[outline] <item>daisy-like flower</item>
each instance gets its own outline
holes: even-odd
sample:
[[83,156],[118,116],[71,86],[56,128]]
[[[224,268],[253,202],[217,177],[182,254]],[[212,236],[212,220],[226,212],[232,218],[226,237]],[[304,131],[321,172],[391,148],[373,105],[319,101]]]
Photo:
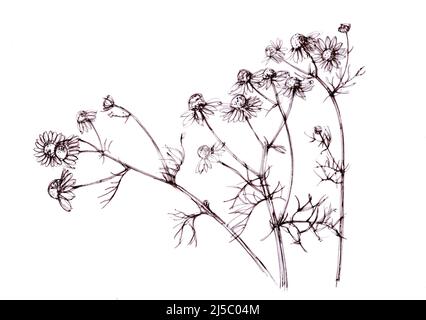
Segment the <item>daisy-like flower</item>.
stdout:
[[243,122],[247,119],[251,119],[252,117],[256,117],[256,113],[261,110],[261,106],[262,104],[261,100],[257,97],[247,97],[243,95],[239,94],[233,97],[229,105],[225,106],[222,111],[223,113],[223,119],[229,122],[233,121],[234,122],[238,121]]
[[313,87],[314,82],[311,80],[304,80],[294,77],[289,77],[284,83],[282,87],[281,93],[285,96],[289,97],[296,96],[301,97],[299,98],[305,99],[305,92],[310,91]]
[[262,88],[269,89],[272,84],[273,83],[279,86],[280,83],[286,80],[289,76],[289,72],[285,71],[276,71],[273,69],[269,68],[265,68],[253,74],[252,81],[253,84],[258,88]]
[[70,201],[75,197],[73,191],[76,181],[73,177],[72,173],[65,169],[63,169],[60,179],[56,179],[51,182],[48,187],[48,194],[54,199],[58,201],[60,205],[65,211],[70,212],[72,208]]
[[230,93],[232,94],[239,93],[245,94],[247,92],[245,91],[253,92],[253,89],[251,84],[252,76],[253,76],[251,72],[245,69],[241,69],[238,73],[237,77],[237,81],[233,86],[231,89]]
[[224,148],[223,150],[224,144],[215,144],[211,146],[204,145],[199,147],[197,151],[197,153],[200,159],[196,169],[196,172],[202,174],[203,172],[207,172],[208,170],[212,168],[212,163],[215,162],[219,161],[219,157],[223,154]]
[[319,39],[316,52],[314,56],[314,61],[320,65],[324,69],[330,73],[334,68],[340,68],[340,60],[345,57],[345,49],[342,48],[342,43],[338,42],[336,36],[331,39],[327,36],[325,40]]
[[38,162],[42,165],[55,167],[61,165],[61,161],[57,156],[55,152],[57,144],[62,141],[66,138],[62,135],[63,134],[50,131],[48,133],[47,131],[42,134],[40,134],[38,139],[36,140],[35,145],[34,152],[35,150],[35,156]]
[[108,111],[114,107],[115,105],[114,99],[113,99],[111,95],[107,95],[104,99],[103,104],[103,111]]
[[79,111],[76,118],[78,128],[81,134],[85,132],[87,132],[93,128],[93,122],[95,121],[97,112],[93,111]]
[[339,32],[343,33],[347,33],[349,32],[351,28],[351,24],[347,23],[344,23],[340,24],[340,25],[338,29]]
[[318,34],[314,33],[310,34],[306,36],[298,33],[291,37],[290,42],[291,46],[290,53],[292,59],[297,63],[308,57],[308,54],[314,51],[316,47]]
[[78,159],[79,149],[79,138],[76,136],[72,136],[62,141],[61,141],[56,145],[55,152],[56,157],[60,160],[61,164],[63,163],[67,165],[69,167],[73,168],[73,167]]
[[194,121],[201,125],[203,124],[203,121],[213,114],[222,103],[219,101],[214,100],[206,102],[202,94],[196,93],[189,98],[188,103],[188,110],[180,117],[184,118],[183,123],[185,126],[193,123]]
[[283,41],[277,38],[276,42],[271,41],[270,44],[265,49],[266,62],[272,60],[277,63],[284,61],[285,57],[285,53],[286,49],[282,47],[283,43]]
[[64,164],[71,167],[75,164],[78,158],[79,148],[79,139],[75,136],[71,136],[70,138],[66,138],[63,134],[50,131],[42,133],[36,141],[34,150],[37,161],[42,165],[54,167]]

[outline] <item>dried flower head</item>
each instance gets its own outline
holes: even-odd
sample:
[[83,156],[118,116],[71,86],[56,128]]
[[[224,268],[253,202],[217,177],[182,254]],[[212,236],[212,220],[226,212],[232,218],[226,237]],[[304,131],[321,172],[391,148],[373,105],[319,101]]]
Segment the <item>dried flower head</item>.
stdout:
[[223,104],[219,101],[213,100],[206,102],[202,94],[198,93],[194,93],[196,94],[191,95],[188,101],[188,110],[180,117],[184,118],[183,123],[185,125],[191,125],[194,121],[201,125],[202,125],[204,120],[209,116],[213,115],[219,105]]
[[237,76],[237,81],[232,87],[230,92],[231,94],[240,93],[244,94],[248,91],[249,92],[253,92],[252,83],[251,85],[252,76],[253,76],[251,72],[245,69],[240,69]]
[[243,122],[247,119],[251,119],[252,117],[256,117],[256,113],[261,110],[260,105],[261,107],[262,103],[258,97],[247,97],[243,95],[239,94],[233,97],[229,105],[225,106],[222,111],[223,113],[223,119],[229,122],[233,121],[234,122],[238,121]]
[[95,121],[97,112],[95,111],[79,111],[77,115],[77,125],[80,132],[81,133],[87,132],[93,128],[93,122]]
[[285,57],[285,53],[286,49],[282,47],[283,41],[277,38],[276,42],[270,41],[271,44],[266,47],[265,50],[266,62],[268,62],[272,60],[277,63],[284,61]]
[[318,135],[322,133],[323,130],[321,126],[315,126],[314,129],[314,133]]
[[331,39],[327,36],[325,40],[319,39],[318,43],[317,50],[314,55],[314,61],[320,65],[324,69],[329,72],[334,68],[340,68],[340,60],[345,57],[345,51],[342,47],[343,43],[337,42],[336,36]]
[[202,174],[200,173],[207,172],[209,168],[210,170],[212,167],[212,162],[216,162],[219,161],[219,158],[222,154],[224,150],[223,147],[225,146],[222,144],[215,144],[211,146],[206,145],[200,146],[197,151],[198,156],[200,159],[197,166],[196,171],[196,172]]
[[338,29],[339,32],[343,33],[347,33],[349,32],[351,28],[351,24],[349,23],[344,23],[340,24],[340,25]]
[[115,105],[114,99],[113,99],[111,95],[107,95],[104,99],[103,104],[103,111],[108,111],[114,107]]
[[290,42],[291,46],[290,53],[292,59],[297,63],[308,57],[309,54],[315,50],[317,41],[318,34],[314,33],[310,34],[306,36],[302,34],[298,33],[291,37]]
[[300,79],[296,77],[290,77],[288,78],[287,78],[282,87],[281,93],[285,96],[290,97],[297,96],[303,99],[306,99],[305,92],[312,90],[314,82],[311,80]]
[[256,87],[261,88],[269,89],[270,87],[273,83],[278,86],[290,76],[289,72],[285,71],[276,71],[273,69],[269,68],[265,68],[265,69],[260,70],[254,74],[253,73],[252,82]]
[[61,206],[65,211],[70,212],[72,208],[70,201],[75,197],[73,191],[76,180],[73,177],[72,173],[65,169],[63,169],[60,179],[56,179],[51,182],[48,187],[48,193],[53,199],[57,200]]

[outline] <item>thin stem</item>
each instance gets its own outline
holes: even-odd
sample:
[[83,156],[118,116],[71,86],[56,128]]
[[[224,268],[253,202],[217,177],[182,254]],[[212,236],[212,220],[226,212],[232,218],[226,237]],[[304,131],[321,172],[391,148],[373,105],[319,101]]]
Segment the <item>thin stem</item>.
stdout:
[[259,137],[257,133],[253,127],[249,119],[247,118],[249,117],[246,117],[246,121],[251,130],[262,147],[263,149],[264,144]]
[[266,100],[270,102],[273,106],[273,107],[276,106],[276,102],[271,99],[264,94],[259,90],[251,83],[250,84],[250,85],[256,93],[257,93]]
[[177,184],[155,176],[137,168],[110,155],[99,149],[91,143],[82,139],[80,139],[81,142],[90,146],[95,150],[88,150],[80,151],[80,153],[97,153],[108,158],[113,161],[121,165],[128,170],[132,170],[146,176],[158,181],[165,183],[170,186],[178,190],[189,197],[199,208],[203,210],[223,227],[241,246],[244,250],[253,260],[263,273],[270,277],[274,281],[275,281],[272,275],[261,260],[256,255],[237,233],[236,233],[215,213],[202,201],[183,187]]
[[303,74],[308,77],[309,77],[312,75],[307,72],[296,66],[284,59],[285,60],[281,60],[285,63],[292,68]]
[[339,88],[348,69],[349,63],[349,56],[350,52],[349,45],[349,37],[347,32],[346,35],[346,44],[347,48],[346,53],[346,60],[344,70],[340,79],[339,82],[335,88]]
[[[273,138],[269,144],[272,146],[278,137],[282,130],[285,126],[293,106],[294,96],[290,99],[288,108],[286,112],[283,117],[283,119],[278,130],[275,134]],[[283,116],[283,112],[282,114],[280,109],[280,112]],[[276,94],[277,96],[277,91]],[[276,92],[276,89],[275,90]]]
[[76,189],[89,186],[98,184],[103,183],[110,180],[115,178],[118,176],[124,175],[130,169],[125,168],[125,169],[116,174],[112,174],[111,176],[101,179],[97,180],[93,182],[74,186],[73,189]]
[[258,175],[258,172],[241,159],[233,152],[231,150],[227,145],[216,133],[209,123],[206,118],[204,118],[204,122],[208,128],[212,133],[220,144],[222,144],[227,152],[238,162],[245,168],[253,173],[253,174]]
[[[262,155],[261,168],[261,172],[259,176],[262,190],[266,200],[269,213],[272,224],[276,226],[278,222],[270,190],[266,180],[265,174],[266,170],[268,150],[269,150],[266,144],[263,149]],[[280,228],[275,228],[274,226],[273,230],[275,238],[279,269],[279,287],[286,289],[288,288],[288,280],[286,262],[285,253],[282,236]]]
[[[340,216],[339,225],[339,232],[342,237],[339,237],[338,256],[337,262],[336,281],[336,287],[341,278],[342,258],[343,249],[344,229],[344,218],[345,214],[344,211],[345,189],[345,170],[341,170],[340,196],[340,205],[339,212]],[[341,167],[345,169],[345,138],[344,133],[343,122],[339,106],[336,99],[334,94],[324,81],[317,75],[316,79],[327,92],[332,102],[336,112],[337,118],[339,125],[341,145]]]
[[256,190],[260,192],[262,192],[254,183],[247,178],[242,175],[238,170],[227,164],[221,161],[219,161],[217,162],[226,168],[229,169],[241,178],[245,182]]
[[144,132],[150,140],[152,144],[156,150],[161,162],[164,169],[167,174],[169,170],[164,157],[158,145],[150,133],[142,123],[135,115],[125,108],[117,105],[114,106],[119,109],[120,109],[126,113],[135,120],[135,121]]
[[126,168],[131,169],[134,171],[151,178],[158,181],[165,182],[165,180],[161,178],[151,174],[147,172],[137,168],[118,159],[102,150],[98,149],[96,146],[91,143],[80,138],[79,141],[87,144],[93,148],[95,149],[93,150],[84,150],[79,152],[82,153],[96,153],[113,161],[120,164],[121,165]]
[[249,255],[259,268],[268,276],[275,281],[272,275],[263,263],[254,253],[242,239],[239,235],[234,232],[226,223],[226,222],[215,213],[202,201],[183,187],[179,185],[172,186],[186,195],[201,209],[206,212],[206,214],[210,216],[222,226],[232,237],[234,239],[238,242]]
[[103,149],[103,145],[99,134],[96,128],[92,122],[91,123],[92,127],[97,137],[99,143],[100,149]]

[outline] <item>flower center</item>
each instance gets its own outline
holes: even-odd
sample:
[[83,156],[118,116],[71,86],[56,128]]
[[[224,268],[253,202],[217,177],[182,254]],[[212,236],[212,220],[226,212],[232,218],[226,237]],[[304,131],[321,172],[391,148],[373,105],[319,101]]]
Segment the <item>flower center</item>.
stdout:
[[195,94],[194,94],[190,97],[188,103],[189,110],[200,109],[206,105],[206,103],[202,94],[197,93]]
[[304,36],[301,34],[296,34],[292,36],[290,40],[290,43],[293,49],[297,49],[301,48],[304,41]]
[[290,78],[286,80],[285,85],[285,86],[289,88],[293,88],[297,86],[298,84],[298,79],[294,78],[295,77],[290,77]]
[[333,51],[330,49],[325,50],[322,54],[322,58],[325,60],[329,61],[333,59]]
[[68,155],[68,148],[65,142],[59,142],[55,149],[55,153],[56,157],[60,159],[60,160],[64,160]]
[[244,95],[243,95],[240,94],[233,97],[230,104],[232,108],[240,109],[244,107],[246,103],[246,99]]
[[276,49],[272,46],[267,46],[265,49],[265,55],[270,58],[271,57],[273,57],[276,53]]
[[238,82],[248,83],[250,81],[251,77],[251,72],[250,72],[247,70],[243,69],[239,71],[237,76]]
[[49,143],[45,145],[44,149],[44,153],[47,155],[52,156],[54,154],[55,150],[55,144],[50,142]]
[[276,74],[275,70],[271,69],[272,68],[268,68],[264,70],[263,77],[265,79],[271,79],[275,77],[276,75]]
[[212,151],[210,147],[206,145],[202,145],[204,146],[199,147],[197,152],[199,157],[202,159],[206,159],[211,155]]
[[57,199],[59,198],[59,193],[60,179],[56,179],[49,184],[48,189],[48,193],[52,198]]

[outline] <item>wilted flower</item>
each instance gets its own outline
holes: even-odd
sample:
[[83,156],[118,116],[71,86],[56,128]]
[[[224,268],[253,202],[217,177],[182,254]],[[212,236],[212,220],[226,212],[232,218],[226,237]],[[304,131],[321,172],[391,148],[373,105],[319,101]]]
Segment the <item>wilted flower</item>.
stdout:
[[60,133],[49,131],[48,133],[47,131],[42,134],[38,138],[35,143],[35,156],[38,162],[42,165],[48,166],[52,166],[52,167],[61,165],[64,163],[69,166],[74,166],[78,158],[77,156],[79,152],[79,140],[77,136],[72,136],[69,138],[65,138],[65,136]]
[[285,52],[287,50],[282,47],[283,41],[277,38],[276,42],[271,41],[271,44],[266,47],[265,50],[266,61],[272,60],[277,63],[284,61],[285,57]]
[[215,144],[211,146],[204,145],[199,147],[197,151],[197,153],[200,159],[196,169],[196,172],[202,174],[200,173],[207,172],[209,168],[210,170],[212,167],[212,162],[216,162],[219,161],[219,157],[223,154],[224,148],[223,150],[224,144]]
[[310,53],[314,51],[316,47],[317,40],[318,34],[314,33],[307,36],[298,33],[293,35],[290,40],[291,48],[290,50],[291,58],[297,63],[308,57],[308,53]]
[[80,132],[80,133],[87,132],[93,128],[93,122],[95,121],[97,112],[93,111],[79,111],[77,115],[77,125]]
[[233,97],[229,105],[225,106],[222,111],[223,113],[223,119],[229,122],[233,121],[234,122],[238,121],[242,122],[253,117],[256,117],[256,113],[261,110],[260,105],[261,107],[262,103],[258,97],[245,97],[244,95],[238,94]]
[[315,126],[314,129],[314,133],[318,135],[322,133],[322,129],[323,130],[321,126]]
[[311,80],[304,80],[294,77],[289,77],[284,83],[282,87],[282,91],[281,91],[284,96],[290,97],[297,96],[301,98],[305,99],[305,92],[310,91],[313,87],[313,83],[315,83]]
[[113,99],[111,95],[107,95],[104,99],[103,104],[103,111],[108,111],[114,107],[115,105],[114,99]]
[[254,73],[252,79],[252,83],[257,86],[256,87],[260,88],[265,87],[265,89],[269,89],[269,88],[272,84],[273,83],[277,85],[289,77],[289,72],[285,71],[274,71],[276,70],[270,68],[266,68],[266,69],[259,70],[258,72]]
[[184,117],[183,124],[186,125],[192,124],[195,120],[198,124],[202,124],[204,120],[208,118],[208,116],[213,115],[217,108],[217,106],[223,104],[219,101],[214,100],[206,102],[202,94],[196,93],[189,98],[188,103],[188,110],[180,117]]
[[60,179],[56,179],[51,182],[48,187],[48,193],[53,199],[57,200],[61,206],[65,211],[70,212],[72,208],[70,201],[75,197],[73,191],[76,180],[73,177],[72,173],[65,169],[63,169]]
[[334,68],[338,68],[340,65],[340,60],[345,57],[345,51],[342,47],[343,43],[337,42],[337,38],[335,36],[332,40],[327,36],[325,40],[319,39],[318,44],[318,49],[314,57],[314,61],[327,71],[330,72]]
[[252,76],[253,76],[251,72],[245,69],[241,69],[238,73],[237,77],[237,81],[233,86],[231,89],[231,94],[240,93],[244,94],[247,92],[245,91],[253,92],[253,89],[251,84]]
[[347,33],[349,32],[351,28],[351,24],[347,23],[344,23],[340,24],[340,25],[338,29],[339,32],[343,33]]

